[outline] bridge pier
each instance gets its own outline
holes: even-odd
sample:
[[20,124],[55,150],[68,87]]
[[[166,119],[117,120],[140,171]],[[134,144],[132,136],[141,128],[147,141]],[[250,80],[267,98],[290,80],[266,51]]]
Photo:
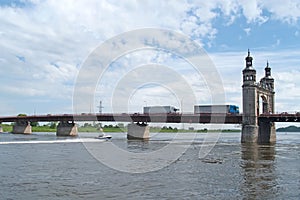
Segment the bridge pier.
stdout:
[[32,132],[32,128],[30,124],[30,122],[26,121],[17,121],[13,126],[13,130],[12,132],[16,134],[31,134]]
[[150,130],[150,128],[147,124],[141,123],[143,124],[136,123],[138,124],[130,123],[132,124],[128,124],[128,129],[127,138],[128,140],[135,139],[146,140],[150,138],[149,134]]
[[1,125],[0,128],[0,133],[3,133],[3,129]]
[[62,121],[58,124],[57,129],[56,135],[59,136],[77,136],[78,134],[78,132],[77,125],[73,122]]
[[258,133],[259,127],[255,125],[243,125],[242,127],[242,131],[241,142],[244,143],[253,143],[257,142],[258,137]]
[[258,140],[257,140],[259,144],[267,143],[271,143],[276,141],[276,133],[275,124],[276,123],[267,121],[259,120],[259,125]]

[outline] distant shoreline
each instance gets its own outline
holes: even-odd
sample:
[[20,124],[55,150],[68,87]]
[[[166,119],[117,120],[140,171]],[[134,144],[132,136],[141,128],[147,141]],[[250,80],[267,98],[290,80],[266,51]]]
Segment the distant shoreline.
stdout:
[[[220,132],[241,132],[241,130],[239,129],[225,129],[219,130],[215,129],[209,130],[205,128],[204,129],[194,130],[180,129],[168,127],[150,127],[150,132],[172,133],[180,132],[181,133],[192,133],[194,132],[199,133]],[[56,128],[47,126],[32,126],[32,132],[56,132]],[[122,127],[124,128],[108,126],[110,127],[104,127],[102,128],[103,132],[127,132],[127,128],[126,127]],[[289,127],[285,127],[276,129],[276,132],[300,132],[300,127],[294,126],[287,126]],[[92,127],[88,126],[90,127],[78,127],[78,132],[100,132],[98,127]],[[12,125],[5,124],[1,124],[1,128],[2,126],[3,132],[12,132]]]
[[292,126],[287,126],[289,127],[285,127],[276,129],[277,132],[300,132],[300,127]]
[[[172,133],[178,133],[176,132],[185,133],[189,133],[193,132],[198,133],[220,132],[241,132],[241,130],[239,129],[230,129],[214,130],[202,129],[196,130],[176,129],[178,128],[165,127],[159,128],[161,127],[150,127],[150,132]],[[56,128],[51,128],[48,126],[32,126],[32,132],[56,132]],[[103,132],[127,132],[127,128],[111,127],[104,127],[102,128]],[[78,132],[100,132],[99,128],[93,127],[78,127]],[[3,132],[12,132],[13,127],[12,126],[12,125],[5,124],[1,124],[2,129],[3,127]]]

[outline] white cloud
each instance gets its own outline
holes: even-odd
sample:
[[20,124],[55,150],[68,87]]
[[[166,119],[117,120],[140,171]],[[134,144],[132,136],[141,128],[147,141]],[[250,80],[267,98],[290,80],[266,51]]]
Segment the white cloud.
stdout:
[[287,0],[283,2],[279,0],[270,0],[268,1],[261,1],[262,4],[265,9],[272,13],[272,18],[285,22],[292,24],[296,24],[300,17],[300,11],[299,13],[300,7],[300,2],[297,0]]
[[[1,82],[0,91],[4,97],[3,101],[9,101],[8,96],[5,100],[6,94],[27,97],[39,97],[57,99],[64,99],[71,103],[73,87],[80,66],[91,51],[104,41],[120,33],[134,29],[149,27],[164,28],[179,31],[191,37],[204,45],[210,45],[215,38],[218,30],[214,23],[216,19],[225,18],[226,24],[233,24],[237,18],[245,17],[248,23],[262,24],[268,20],[279,20],[285,23],[296,24],[300,16],[299,10],[300,4],[297,0],[285,0],[285,6],[278,0],[263,1],[259,0],[247,0],[241,1],[235,0],[225,1],[219,0],[205,1],[104,1],[92,0],[88,1],[70,0],[62,2],[54,0],[31,0],[32,5],[20,8],[16,7],[0,7],[0,64]],[[239,52],[220,55],[223,59],[218,66],[226,66],[221,71],[226,90],[230,90],[227,100],[236,102],[239,91],[229,89],[239,85],[240,68],[243,64],[243,54],[241,60]],[[287,54],[278,54],[282,61],[276,57],[274,63],[278,63],[280,70],[287,62],[295,64]],[[150,55],[151,61],[162,62],[169,58],[164,53],[158,56]],[[108,75],[113,77],[119,73],[126,73],[126,58],[121,70],[112,71]],[[232,72],[237,73],[235,80],[226,80]],[[136,63],[148,62],[147,59],[140,58]],[[196,84],[196,78],[191,76],[191,82]],[[272,16],[267,16],[264,11],[270,12]],[[14,106],[24,106],[22,103]],[[210,97],[202,97],[207,100]],[[110,89],[107,85],[105,90]],[[299,55],[294,54],[294,58]],[[128,61],[128,65],[133,64]],[[18,59],[17,56],[23,59]]]
[[280,44],[280,39],[276,39],[276,42],[271,46],[274,47],[281,45]]
[[244,30],[247,36],[249,36],[251,31],[251,28],[245,28]]
[[241,0],[240,3],[241,6],[243,11],[244,16],[246,17],[248,22],[256,22],[260,24],[261,24],[265,23],[268,19],[268,17],[262,15],[262,5],[256,0]]

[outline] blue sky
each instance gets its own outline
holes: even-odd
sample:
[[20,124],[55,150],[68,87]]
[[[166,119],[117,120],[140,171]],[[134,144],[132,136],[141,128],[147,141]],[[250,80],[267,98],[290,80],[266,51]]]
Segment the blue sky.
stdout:
[[[275,79],[276,103],[276,112],[286,111],[291,112],[300,111],[300,90],[298,86],[300,82],[300,2],[296,0],[286,0],[284,4],[279,0],[264,1],[260,0],[196,1],[189,0],[185,1],[153,1],[69,0],[64,1],[46,0],[0,0],[0,7],[0,105],[1,115],[15,115],[19,113],[35,114],[86,112],[92,111],[96,112],[99,100],[103,101],[103,112],[110,112],[112,92],[119,81],[137,66],[147,63],[155,62],[167,65],[172,65],[187,81],[191,85],[197,96],[197,103],[209,104],[210,97],[205,90],[205,81],[189,72],[183,61],[165,53],[144,51],[123,56],[112,65],[103,79],[99,81],[92,100],[86,100],[91,103],[90,110],[73,111],[73,93],[78,74],[83,64],[90,53],[105,41],[119,34],[132,30],[151,27],[174,30],[191,38],[204,48],[213,61],[222,79],[225,92],[225,103],[235,104],[241,106],[241,72],[244,67],[244,59],[249,48],[254,59],[254,66],[257,70],[258,77],[262,77],[264,68],[268,59],[272,68],[272,74]],[[141,112],[144,105],[159,104],[172,104],[178,106],[183,100],[175,97],[170,98],[170,91],[164,87],[148,84],[134,92],[132,96],[128,101],[130,112]]]

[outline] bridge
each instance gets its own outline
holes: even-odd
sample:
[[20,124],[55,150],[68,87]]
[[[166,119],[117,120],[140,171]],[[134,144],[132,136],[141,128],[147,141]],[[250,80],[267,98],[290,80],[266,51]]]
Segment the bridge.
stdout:
[[227,124],[242,124],[242,115],[238,114],[226,114],[218,113],[212,114],[208,113],[198,114],[193,114],[171,113],[167,114],[163,113],[153,114],[138,114],[140,113],[128,114],[123,113],[121,114],[113,114],[109,113],[105,114],[100,114],[88,113],[86,114],[69,114],[47,115],[42,115],[20,116],[12,116],[0,117],[0,123],[5,122],[18,122],[22,121],[39,122],[55,122],[59,121],[63,122],[84,121],[114,122],[125,122],[148,123],[152,122],[155,123],[163,123],[161,122],[170,123],[200,123]]
[[74,121],[78,122],[83,121],[115,122],[128,122],[132,123],[128,125],[128,139],[145,139],[149,138],[149,128],[146,124],[151,123],[207,123],[224,124],[222,123],[231,124],[240,124],[242,121],[242,115],[224,114],[217,114],[219,113],[212,114],[208,113],[198,114],[167,113],[149,114],[138,114],[140,113],[129,114],[123,113],[119,114],[115,114],[109,113],[105,114],[84,113],[82,114],[73,114],[43,115],[21,116],[12,116],[0,117],[0,123],[7,122],[15,122],[13,130],[14,133],[29,134],[31,133],[31,129],[30,122],[60,122],[57,128],[57,136],[77,136],[77,127]]
[[[37,122],[41,122],[76,121],[88,121],[111,122],[130,122],[151,123],[149,122],[158,123],[192,123],[215,124],[242,124],[243,120],[243,114],[228,114],[219,113],[209,114],[211,113],[193,114],[189,113],[187,114],[183,113],[155,114],[141,114],[137,113],[131,114],[120,113],[122,114],[100,113],[87,113],[85,114],[72,114],[42,115],[20,116],[10,116],[0,117],[0,123],[7,122],[15,122],[24,121]],[[300,122],[300,113],[293,114],[284,112],[280,114],[260,114],[258,118],[262,121],[275,122]]]
[[[191,123],[214,124],[243,124],[243,114],[217,113],[204,113],[200,114],[182,113],[175,113],[163,114],[165,113],[157,114],[146,114],[134,113],[130,114],[122,113],[118,114],[106,113],[84,113],[82,114],[59,114],[53,115],[49,114],[45,115],[17,116],[10,116],[0,117],[0,123],[7,122],[14,122],[19,125],[15,125],[23,128],[21,133],[31,133],[31,131],[27,132],[23,131],[29,126],[30,122],[60,122],[60,125],[66,129],[66,127],[75,127],[74,121],[81,122],[89,121],[108,122],[127,122],[143,124],[151,123]],[[274,122],[300,122],[300,113],[294,114],[284,113],[279,114],[262,114],[258,117],[259,121],[267,123]],[[70,135],[70,131],[68,128],[67,131],[57,131],[58,135],[67,136],[65,135]],[[15,133],[17,130],[15,126]],[[76,136],[76,133],[72,134]]]
[[[0,123],[5,122],[15,122],[13,129],[13,133],[30,134],[31,130],[30,122],[60,122],[57,128],[57,136],[72,136],[77,135],[77,127],[74,121],[104,121],[109,122],[113,121],[120,122],[130,122],[128,128],[127,139],[145,139],[149,138],[149,127],[147,124],[152,122],[163,123],[195,123],[228,124],[242,124],[242,131],[241,142],[248,143],[258,142],[259,143],[266,143],[275,142],[276,138],[275,122],[300,122],[300,113],[292,114],[285,113],[279,114],[275,114],[275,105],[274,98],[275,94],[274,87],[274,80],[271,75],[271,69],[268,62],[265,68],[265,76],[256,83],[256,71],[252,64],[253,59],[250,55],[249,49],[246,59],[246,67],[242,70],[243,78],[242,92],[243,100],[243,114],[219,113],[202,113],[198,114],[176,113],[140,114],[139,113],[129,114],[124,113],[118,114],[114,114],[110,113],[104,114],[85,113],[81,114],[38,115],[24,116],[8,116],[0,117]],[[260,105],[262,101],[262,107]]]

